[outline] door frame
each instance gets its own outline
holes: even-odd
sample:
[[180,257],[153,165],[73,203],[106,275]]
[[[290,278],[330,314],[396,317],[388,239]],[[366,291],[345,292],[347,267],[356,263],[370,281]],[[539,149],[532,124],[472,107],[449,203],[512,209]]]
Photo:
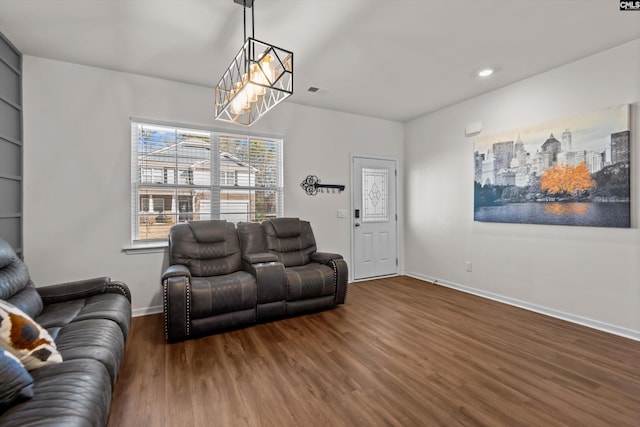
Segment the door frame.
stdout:
[[[349,218],[350,238],[350,254],[352,263],[355,263],[355,240],[354,211],[354,158],[360,158],[378,160],[393,161],[395,165],[396,176],[395,177],[395,196],[393,202],[395,205],[395,211],[398,218],[395,222],[396,256],[398,260],[396,267],[396,272],[388,275],[380,276],[376,276],[375,278],[398,276],[400,273],[400,248],[399,221],[400,217],[398,209],[398,177],[400,176],[399,169],[399,163],[397,158],[392,157],[357,154],[350,154],[350,190],[349,206],[350,206],[348,218]],[[358,282],[372,280],[372,278],[355,279],[353,268],[349,268],[349,282]]]

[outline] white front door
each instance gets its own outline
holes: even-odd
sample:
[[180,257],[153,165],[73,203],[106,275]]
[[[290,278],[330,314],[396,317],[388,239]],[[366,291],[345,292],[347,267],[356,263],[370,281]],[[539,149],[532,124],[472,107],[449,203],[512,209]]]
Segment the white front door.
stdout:
[[397,247],[396,180],[396,160],[379,159],[362,157],[352,157],[352,180],[353,184],[352,201],[353,209],[351,213],[353,236],[353,272],[355,280],[387,275],[398,274]]

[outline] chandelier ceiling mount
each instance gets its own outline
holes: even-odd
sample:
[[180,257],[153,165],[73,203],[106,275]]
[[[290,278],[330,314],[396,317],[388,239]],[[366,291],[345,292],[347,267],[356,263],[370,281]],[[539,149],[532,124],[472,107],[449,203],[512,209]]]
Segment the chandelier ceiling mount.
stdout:
[[[275,106],[293,94],[293,52],[278,47],[254,38],[254,7],[255,0],[232,0],[244,8],[244,42],[241,48],[221,78],[215,89],[215,119],[237,124],[249,126],[254,123]],[[246,8],[251,8],[251,36],[247,38]]]

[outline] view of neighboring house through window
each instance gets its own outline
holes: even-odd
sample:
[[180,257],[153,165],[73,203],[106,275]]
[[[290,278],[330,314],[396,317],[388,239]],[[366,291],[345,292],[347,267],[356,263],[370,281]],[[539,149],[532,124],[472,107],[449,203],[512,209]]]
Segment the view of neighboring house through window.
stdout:
[[132,121],[132,238],[133,242],[161,240],[166,238],[172,225],[191,220],[224,219],[235,223],[243,221],[259,221],[281,215],[283,209],[282,158],[282,139],[270,138],[151,124]]

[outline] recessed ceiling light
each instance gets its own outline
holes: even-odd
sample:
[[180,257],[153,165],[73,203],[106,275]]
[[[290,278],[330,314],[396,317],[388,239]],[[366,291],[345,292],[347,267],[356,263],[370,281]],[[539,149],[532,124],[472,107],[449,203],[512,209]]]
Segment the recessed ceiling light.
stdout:
[[493,74],[494,70],[489,68],[485,69],[482,69],[476,74],[480,77],[487,77]]

